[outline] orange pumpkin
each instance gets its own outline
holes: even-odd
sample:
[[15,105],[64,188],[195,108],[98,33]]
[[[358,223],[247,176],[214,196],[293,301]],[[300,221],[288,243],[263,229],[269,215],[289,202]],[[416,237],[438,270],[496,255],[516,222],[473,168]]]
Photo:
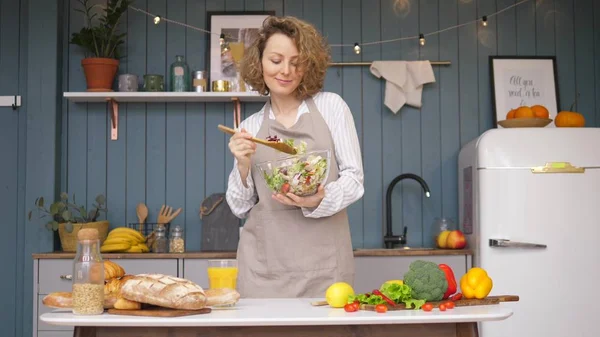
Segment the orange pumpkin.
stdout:
[[570,111],[560,111],[557,115],[555,119],[555,125],[558,127],[585,127],[585,120],[584,116],[580,113],[574,111],[574,108],[576,105],[579,94],[577,96],[571,107]]

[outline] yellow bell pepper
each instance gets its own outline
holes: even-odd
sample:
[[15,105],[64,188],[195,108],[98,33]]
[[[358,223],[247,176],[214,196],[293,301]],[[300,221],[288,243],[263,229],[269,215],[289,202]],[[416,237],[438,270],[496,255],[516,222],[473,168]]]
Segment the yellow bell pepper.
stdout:
[[460,284],[461,290],[464,298],[471,299],[473,298],[482,299],[484,298],[490,293],[493,286],[493,282],[484,269],[476,267],[474,267],[461,277]]

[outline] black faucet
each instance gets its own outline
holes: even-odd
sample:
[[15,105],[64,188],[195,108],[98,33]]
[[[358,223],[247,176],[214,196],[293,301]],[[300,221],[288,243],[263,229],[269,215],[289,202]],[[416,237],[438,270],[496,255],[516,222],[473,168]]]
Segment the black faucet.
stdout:
[[430,196],[430,191],[428,186],[426,182],[419,176],[415,174],[410,173],[406,173],[398,176],[394,178],[388,187],[386,195],[386,234],[384,237],[384,241],[386,248],[393,248],[393,244],[406,244],[407,228],[405,225],[403,229],[403,234],[399,236],[394,236],[392,232],[391,203],[392,191],[396,184],[402,180],[408,178],[413,179],[420,183],[422,187],[425,192],[425,196],[429,198]]

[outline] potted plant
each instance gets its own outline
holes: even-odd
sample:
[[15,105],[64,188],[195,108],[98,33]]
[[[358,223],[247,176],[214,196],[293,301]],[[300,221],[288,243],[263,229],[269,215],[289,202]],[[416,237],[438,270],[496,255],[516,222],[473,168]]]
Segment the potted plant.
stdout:
[[85,57],[81,62],[84,69],[87,85],[87,91],[93,91],[97,92],[108,91],[112,91],[112,86],[119,64],[119,59],[121,56],[119,52],[119,46],[123,44],[126,33],[117,33],[117,27],[122,16],[127,10],[133,0],[109,0],[104,9],[102,15],[98,16],[98,13],[94,13],[94,8],[102,5],[90,3],[90,0],[76,0],[82,5],[83,9],[75,9],[84,15],[85,21],[84,27],[78,32],[73,33],[70,43],[84,48]]
[[[93,208],[87,211],[84,205],[76,205],[75,196],[73,194],[73,202],[69,201],[68,194],[63,192],[60,196],[60,199],[51,204],[47,209],[45,205],[44,197],[40,197],[35,200],[35,205],[41,218],[46,217],[50,217],[50,219],[45,225],[48,230],[54,231],[58,231],[60,239],[62,250],[66,252],[75,252],[77,247],[77,234],[80,229],[85,228],[96,228],[100,235],[101,244],[106,239],[109,229],[109,222],[106,220],[98,220],[100,213],[108,211],[105,205],[105,198],[102,194],[97,196],[93,205]],[[31,220],[33,210],[31,210],[28,215],[29,220]]]

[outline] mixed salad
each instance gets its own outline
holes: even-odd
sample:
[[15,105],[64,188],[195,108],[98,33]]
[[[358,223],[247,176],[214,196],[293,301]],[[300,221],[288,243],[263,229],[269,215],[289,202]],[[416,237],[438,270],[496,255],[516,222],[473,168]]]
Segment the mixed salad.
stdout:
[[302,140],[299,145],[295,147],[293,139],[286,139],[284,142],[296,149],[298,154],[283,162],[281,166],[272,169],[270,173],[264,170],[264,177],[267,184],[271,190],[281,193],[292,193],[299,196],[304,196],[314,194],[327,173],[327,159],[320,155],[310,154],[306,156],[306,143]]

